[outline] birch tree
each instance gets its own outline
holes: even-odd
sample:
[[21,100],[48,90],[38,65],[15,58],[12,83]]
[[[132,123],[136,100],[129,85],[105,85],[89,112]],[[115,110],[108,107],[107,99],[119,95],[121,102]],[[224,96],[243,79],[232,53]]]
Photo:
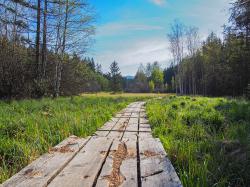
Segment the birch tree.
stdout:
[[[185,28],[183,24],[176,20],[175,20],[173,24],[171,24],[171,29],[169,33],[167,35],[169,40],[170,46],[170,50],[172,54],[173,58],[174,65],[178,66],[177,67],[177,71],[175,77],[176,83],[180,84],[177,86],[176,84],[176,93],[178,93],[178,87],[179,87],[180,94],[183,94],[183,71],[180,65],[180,63],[182,60],[184,56],[184,44]],[[177,75],[178,73],[178,77]]]

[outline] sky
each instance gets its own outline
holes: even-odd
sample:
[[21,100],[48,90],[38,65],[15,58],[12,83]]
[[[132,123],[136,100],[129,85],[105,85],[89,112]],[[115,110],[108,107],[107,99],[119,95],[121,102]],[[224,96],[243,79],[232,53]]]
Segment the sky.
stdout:
[[210,32],[215,32],[218,36],[222,37],[223,25],[227,23],[229,15],[228,9],[229,9],[231,0],[92,0],[89,1],[96,11],[96,34],[94,37],[95,41],[88,54],[88,56],[93,56],[96,62],[102,65],[102,69],[105,73],[109,70],[109,66],[114,60],[118,62],[121,72],[123,76],[134,75],[136,72],[140,64],[157,61],[160,63],[162,68],[168,67],[171,62],[171,55],[169,51],[167,33],[169,32],[170,26],[176,19],[188,26],[194,26],[199,28],[200,39],[205,39]]

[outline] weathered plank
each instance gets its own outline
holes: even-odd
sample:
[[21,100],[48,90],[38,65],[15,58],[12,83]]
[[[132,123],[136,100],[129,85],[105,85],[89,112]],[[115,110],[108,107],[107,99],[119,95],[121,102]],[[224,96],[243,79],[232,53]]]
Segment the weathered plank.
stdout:
[[132,112],[131,117],[132,118],[139,118],[139,112]]
[[140,118],[140,124],[148,124],[149,123],[148,119],[144,118]]
[[127,126],[129,121],[129,117],[127,118],[120,118],[120,119],[117,124],[116,124],[112,130],[107,136],[108,137],[117,138],[121,138]]
[[123,113],[119,113],[114,117],[117,118],[126,117],[130,117],[131,116],[131,112],[121,112]]
[[48,186],[51,187],[59,187],[57,186],[64,187],[72,186],[77,187],[88,186],[92,186],[94,182],[95,181],[99,171],[100,170],[112,143],[112,139],[110,139],[106,137],[92,137],[88,143],[86,145],[72,160],[60,173]]
[[139,127],[139,131],[142,132],[151,132],[151,128],[149,124],[140,124]]
[[72,159],[87,142],[89,138],[84,139],[75,137],[76,136],[71,136],[50,150],[49,153],[43,155],[39,158],[23,169],[18,173],[1,185],[4,187],[35,187],[33,186],[40,187],[48,186],[47,185]]
[[115,125],[119,122],[120,119],[118,118],[112,118],[109,122],[105,123],[103,127],[102,127],[94,133],[96,134],[94,135],[99,136],[103,136],[103,137],[108,135],[110,131],[111,130],[113,129]]
[[110,152],[107,158],[96,184],[96,186],[100,187],[111,186],[121,186],[128,187],[137,186],[138,183],[137,178],[137,156],[136,143],[136,139],[123,138],[122,142],[121,140],[116,139],[113,144]]
[[[142,118],[146,118],[147,117],[146,112],[140,112],[140,117]],[[142,110],[141,109],[141,111],[142,111]]]
[[119,121],[119,118],[112,118],[112,119],[104,124],[99,130],[111,130],[115,124]]
[[125,138],[130,138],[132,136],[136,136],[138,133],[138,118],[130,118],[127,126],[123,136]]
[[152,133],[150,132],[139,132],[138,136],[140,137],[138,138],[153,138]]
[[143,187],[159,186],[174,187],[180,187],[182,186],[180,181],[169,159],[168,159],[164,149],[159,139],[149,138],[140,138],[139,141],[140,162],[141,182]]

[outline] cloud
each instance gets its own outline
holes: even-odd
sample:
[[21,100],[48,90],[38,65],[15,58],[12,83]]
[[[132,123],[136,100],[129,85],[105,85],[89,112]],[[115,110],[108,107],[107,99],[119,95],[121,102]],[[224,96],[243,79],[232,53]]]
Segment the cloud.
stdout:
[[129,32],[138,31],[148,31],[159,30],[163,30],[164,28],[160,26],[155,25],[137,24],[129,23],[116,22],[112,23],[108,23],[99,27],[98,26],[97,32],[98,36],[109,36],[121,34]]
[[140,64],[145,64],[149,62],[159,61],[163,68],[168,66],[171,59],[171,55],[168,51],[168,44],[167,40],[162,40],[162,38],[151,38],[149,39],[140,39],[127,41],[126,43],[123,43],[123,47],[121,50],[119,42],[112,46],[112,50],[103,51],[97,54],[95,58],[99,64],[100,62],[104,68],[103,70],[107,73],[109,65],[112,61],[116,60],[118,63],[123,75],[134,75],[136,72]]
[[166,1],[164,0],[150,0],[150,2],[151,2],[158,6],[162,6],[165,5]]

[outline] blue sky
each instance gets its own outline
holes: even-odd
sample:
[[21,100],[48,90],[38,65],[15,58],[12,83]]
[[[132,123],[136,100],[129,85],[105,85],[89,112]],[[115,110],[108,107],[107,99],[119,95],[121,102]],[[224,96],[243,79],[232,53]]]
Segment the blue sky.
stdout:
[[146,64],[148,62],[160,61],[162,68],[168,67],[171,60],[171,55],[168,49],[168,41],[166,35],[169,30],[170,25],[176,18],[186,25],[195,26],[199,28],[200,36],[203,40],[211,31],[215,32],[220,36],[222,36],[222,25],[226,23],[229,16],[228,9],[232,0],[91,0],[90,2],[94,7],[97,14],[95,42],[88,54],[89,56],[93,56],[97,62],[101,64],[104,72],[107,72],[112,61],[117,60],[123,75],[134,75],[139,67],[140,63]]

